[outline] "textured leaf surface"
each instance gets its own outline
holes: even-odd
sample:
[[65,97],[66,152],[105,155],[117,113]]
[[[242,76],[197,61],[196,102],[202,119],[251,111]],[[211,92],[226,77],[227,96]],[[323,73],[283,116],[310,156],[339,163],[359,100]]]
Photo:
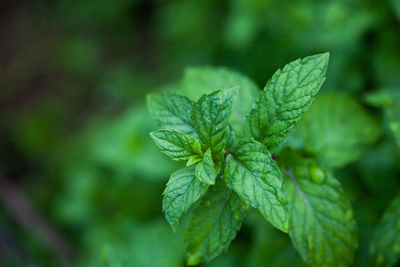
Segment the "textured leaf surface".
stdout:
[[357,229],[350,203],[346,198],[339,182],[329,173],[327,173],[311,161],[304,161],[293,167],[293,171],[289,172],[285,184],[289,202],[290,222],[289,234],[295,247],[305,262],[311,266],[350,266],[353,260],[355,250],[357,246]]
[[191,99],[196,100],[204,94],[209,94],[217,90],[226,89],[228,88],[239,87],[237,98],[241,101],[236,101],[233,105],[231,117],[231,122],[236,133],[241,132],[243,129],[242,125],[246,116],[250,111],[254,102],[257,98],[260,91],[256,84],[245,76],[237,72],[223,68],[199,67],[195,67],[193,68],[189,68],[185,73],[182,89],[182,93]]
[[198,179],[205,184],[214,185],[215,183],[216,176],[217,174],[214,168],[214,163],[212,157],[211,151],[209,148],[204,154],[202,161],[200,161],[197,165],[195,170],[196,178]]
[[186,254],[188,265],[196,264],[202,261],[209,261],[216,257],[228,249],[229,244],[235,237],[238,230],[240,229],[247,207],[245,203],[241,201],[237,194],[230,189],[227,188],[221,179],[215,186],[211,187],[207,193],[201,200],[198,206],[194,209],[187,229],[184,236],[186,247]]
[[292,129],[294,125],[309,108],[311,105],[314,97],[317,93],[325,80],[325,74],[327,69],[329,54],[325,53],[308,57],[294,61],[285,66],[282,70],[278,70],[267,83],[264,89],[248,117],[249,130],[252,136],[257,140],[266,145],[271,152],[276,151],[284,142],[288,131]]
[[176,230],[177,225],[180,218],[191,206],[195,202],[207,191],[208,185],[202,183],[197,179],[195,179],[195,165],[191,165],[184,168],[178,170],[172,174],[166,188],[164,192],[163,207],[167,221],[168,221],[173,229]]
[[367,145],[375,140],[379,132],[377,123],[368,114],[360,104],[349,95],[341,93],[335,93],[333,94],[322,94],[317,99],[310,110],[299,122],[289,139],[291,144],[305,150],[310,154],[314,156],[326,166],[334,168],[343,166],[357,159],[362,153]]
[[237,88],[233,88],[222,91],[217,91],[209,95],[203,95],[193,107],[191,114],[192,123],[201,141],[212,150],[212,153],[218,160],[223,158],[224,151],[229,141],[231,133],[229,125],[229,118],[231,111],[234,98],[237,92]]
[[188,160],[191,155],[197,155],[201,154],[201,145],[199,140],[194,137],[187,134],[178,132],[171,130],[160,130],[149,133],[162,152],[171,157],[171,159],[179,161]]
[[396,262],[400,259],[400,194],[399,193],[395,199],[392,202],[386,211],[377,229],[371,242],[371,250],[375,257],[376,263],[375,261],[376,266],[394,266]]
[[239,143],[238,148],[234,153],[227,155],[224,172],[224,178],[228,186],[234,190],[244,201],[253,207],[258,209],[265,218],[273,225],[282,231],[287,232],[288,224],[288,216],[286,196],[282,190],[282,176],[278,168],[267,149],[259,142],[252,140],[244,140]]
[[195,164],[203,160],[202,159],[199,155],[193,155],[189,157],[187,162],[186,165],[187,166],[191,166],[189,165]]
[[184,96],[172,93],[154,93],[148,95],[147,98],[148,107],[151,115],[158,123],[162,128],[167,129],[172,129],[178,131],[187,133],[187,134],[196,136],[196,135],[190,121],[190,113],[193,103],[191,100]]

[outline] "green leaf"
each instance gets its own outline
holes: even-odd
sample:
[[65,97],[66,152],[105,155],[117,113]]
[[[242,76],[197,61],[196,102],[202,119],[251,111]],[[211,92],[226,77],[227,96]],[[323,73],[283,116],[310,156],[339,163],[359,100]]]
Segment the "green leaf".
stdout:
[[202,198],[197,207],[193,210],[188,227],[185,232],[184,237],[186,245],[186,256],[188,265],[194,265],[204,261],[208,262],[222,253],[227,250],[230,243],[236,236],[236,232],[240,229],[247,207],[245,203],[241,201],[237,194],[225,186],[223,180],[219,180],[216,185],[210,188],[206,195]]
[[201,162],[198,163],[195,170],[196,178],[200,180],[203,183],[211,185],[214,185],[215,183],[216,176],[217,174],[214,168],[214,163],[212,157],[211,150],[207,149]]
[[196,136],[196,134],[190,120],[190,112],[192,108],[193,102],[189,99],[187,97],[172,93],[154,93],[147,95],[148,108],[152,116],[162,128],[166,129],[170,129],[186,133],[190,135]]
[[398,21],[399,19],[400,21],[400,2],[395,0],[391,0],[388,2],[390,2],[393,8],[395,13],[396,13]]
[[379,131],[377,123],[365,110],[357,101],[347,94],[339,93],[321,94],[315,102],[309,112],[300,120],[295,129],[289,138],[289,143],[293,146],[303,149],[309,154],[313,156],[324,165],[333,168],[338,168],[350,163],[360,157],[368,144],[373,142],[377,138]]
[[257,98],[259,94],[259,89],[256,84],[245,76],[235,71],[223,68],[199,67],[193,67],[188,69],[185,72],[181,93],[191,98],[196,100],[204,94],[209,94],[217,90],[226,89],[228,88],[239,87],[238,94],[238,98],[240,101],[233,103],[231,118],[231,122],[236,133],[241,133],[243,130],[243,122],[250,111],[254,102]]
[[376,266],[394,266],[396,262],[400,259],[400,194],[398,194],[385,212],[384,215],[375,232],[373,238],[371,242],[371,251],[375,257],[376,262]]
[[399,120],[393,121],[391,122],[390,127],[392,131],[395,138],[395,140],[399,148],[400,148],[400,118]]
[[264,89],[248,117],[248,123],[250,132],[253,137],[268,147],[271,152],[278,150],[285,140],[287,134],[301,117],[311,106],[314,97],[317,93],[325,80],[325,75],[327,68],[329,57],[328,53],[311,56],[291,62],[282,69],[277,71],[267,83]]
[[294,246],[306,263],[311,266],[350,266],[353,260],[354,252],[357,247],[357,228],[350,203],[346,198],[339,182],[335,179],[331,173],[325,171],[316,163],[310,160],[298,161],[287,173],[288,179],[285,180],[285,186],[289,202],[290,223],[289,234],[291,238]]
[[[74,139],[74,144],[68,145],[70,153],[62,152],[69,158],[80,158],[79,163],[82,167],[89,163],[98,166],[105,166],[115,174],[114,178],[119,181],[129,181],[140,174],[140,179],[165,181],[171,172],[176,169],[177,162],[173,162],[167,157],[160,152],[158,148],[149,137],[148,133],[157,127],[156,123],[152,120],[145,105],[139,105],[130,108],[113,119],[89,124],[78,139]],[[157,168],[156,168],[149,162],[157,162]],[[39,124],[35,121],[35,125]]]
[[390,90],[382,90],[368,94],[366,97],[367,102],[372,105],[384,108],[384,115],[386,123],[391,131],[399,148],[400,148],[400,93],[397,88]]
[[200,139],[207,147],[211,148],[213,154],[215,158],[221,160],[223,159],[224,151],[229,141],[231,133],[229,125],[229,115],[230,115],[234,98],[237,92],[237,88],[233,88],[221,91],[217,91],[209,95],[203,95],[193,106],[191,113],[191,117],[192,123]]
[[400,98],[400,92],[396,89],[391,89],[393,90],[385,89],[387,90],[382,90],[374,91],[370,93],[365,96],[365,99],[367,103],[373,106],[387,108],[395,108],[396,106],[400,106],[399,102]]
[[198,155],[193,155],[189,157],[187,162],[186,166],[189,166],[193,164],[200,163],[198,162],[202,161],[202,158]]
[[154,131],[150,133],[150,134],[154,141],[158,146],[161,150],[164,153],[174,160],[181,161],[188,160],[191,155],[197,155],[202,152],[198,150],[200,145],[201,147],[200,141],[194,137],[187,134],[178,132],[171,130],[160,130],[158,131]]
[[286,196],[282,190],[282,176],[269,151],[261,144],[253,140],[242,140],[239,144],[237,149],[233,154],[229,154],[226,159],[224,173],[224,178],[228,186],[234,190],[246,203],[259,210],[266,220],[279,229],[285,232],[288,230],[288,216]]
[[[108,222],[94,227],[97,231],[97,235],[92,238],[94,243],[91,247],[94,251],[93,245],[97,246],[101,245],[101,253],[99,259],[94,262],[83,261],[85,266],[108,267],[174,267],[181,266],[182,260],[182,253],[184,246],[179,233],[172,233],[165,221],[154,219],[141,222],[136,222],[135,220],[113,223]],[[113,225],[112,230],[105,231],[104,226]],[[91,231],[89,235],[95,235]]]
[[167,220],[170,224],[173,230],[175,231],[178,224],[180,218],[191,206],[195,202],[207,191],[208,185],[200,182],[199,180],[195,178],[195,165],[191,165],[178,170],[172,174],[165,190],[163,194],[164,195],[163,204],[163,210],[165,214]]

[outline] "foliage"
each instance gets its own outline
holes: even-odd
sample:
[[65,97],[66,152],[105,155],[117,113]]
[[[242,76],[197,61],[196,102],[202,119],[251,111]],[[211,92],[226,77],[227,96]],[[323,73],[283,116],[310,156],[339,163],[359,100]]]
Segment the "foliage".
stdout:
[[[202,260],[201,266],[238,267],[331,265],[333,255],[339,265],[354,255],[352,266],[397,266],[399,262],[397,246],[396,208],[400,185],[399,115],[400,23],[399,1],[347,0],[318,1],[238,0],[205,1],[89,0],[76,1],[56,0],[10,1],[0,6],[0,181],[9,181],[35,211],[31,217],[19,218],[16,214],[28,215],[15,200],[12,207],[3,204],[9,190],[0,192],[0,266],[185,266],[185,257],[193,264]],[[274,121],[264,129],[260,124],[269,122],[266,115],[276,113],[275,103],[291,109],[284,96],[272,99],[260,90],[270,76],[270,87],[296,68],[290,67],[273,76],[274,71],[292,60],[323,51],[331,51],[325,82],[312,105],[305,98],[299,110],[278,115],[294,114],[290,120]],[[199,136],[191,125],[191,108],[203,95],[238,87],[228,120],[230,128],[215,132],[218,138]],[[208,188],[190,208],[177,205],[183,213],[174,233],[162,217],[163,190],[171,173],[192,165],[196,183]],[[182,140],[199,140],[191,146],[174,152],[186,161],[170,160],[154,143],[148,133],[157,129],[157,123],[163,123],[162,133],[154,138],[167,150]],[[337,224],[343,224],[349,202],[359,234],[350,223],[346,224],[345,236],[324,219],[330,214]],[[171,99],[168,113],[158,113],[153,121],[145,104],[149,92],[156,110]],[[301,212],[309,214],[309,229],[291,228],[290,220]],[[247,184],[242,186],[239,179],[224,179],[225,164],[229,157],[230,173],[243,173]],[[274,217],[265,207],[283,198],[289,203],[277,206],[280,216]],[[246,157],[254,155],[277,166],[268,168],[268,180],[260,163]],[[280,186],[282,190],[259,195],[260,189]],[[252,195],[252,185],[260,181],[271,181],[271,185],[264,183]],[[215,144],[221,136],[229,138],[211,150],[206,144]],[[209,130],[202,115],[196,129]],[[54,243],[48,243],[49,229],[57,233]],[[288,215],[288,235],[272,225],[284,227]],[[224,145],[231,154],[216,155]],[[244,166],[252,167],[254,178],[244,171]],[[248,116],[251,112],[260,117],[260,123]],[[309,106],[308,110],[297,120],[295,115]],[[336,212],[327,214],[321,204]],[[293,175],[299,187],[294,186],[289,174]],[[293,209],[291,203],[293,197],[299,200]],[[219,116],[206,115],[216,123]],[[329,194],[333,202],[319,197]],[[176,99],[165,98],[175,94]],[[45,228],[36,222],[45,222]],[[237,153],[241,160],[232,157]]]
[[[147,98],[149,109],[161,126],[175,129],[154,131],[150,134],[163,152],[174,160],[188,161],[187,166],[173,173],[164,192],[163,210],[168,221],[175,231],[179,220],[192,206],[196,206],[190,213],[190,223],[186,225],[185,236],[187,264],[192,265],[213,259],[226,250],[240,228],[248,206],[258,209],[264,218],[281,231],[288,232],[295,247],[305,262],[312,266],[346,266],[352,263],[357,243],[357,228],[352,208],[340,184],[329,171],[314,162],[312,153],[302,160],[301,150],[280,149],[284,144],[290,131],[310,106],[324,81],[328,63],[328,54],[319,54],[294,61],[275,73],[269,81],[252,107],[241,127],[248,129],[237,138],[229,120],[235,110],[233,104],[239,87],[221,90],[202,95],[197,101],[190,104],[187,98],[171,93]],[[330,102],[317,105],[317,115],[323,118],[319,121],[312,119],[302,121],[304,134],[309,134],[314,130],[318,139],[323,140],[324,132],[331,132],[318,126],[331,116],[320,109],[337,110],[342,108],[331,107],[328,103],[339,103],[354,114],[354,122],[373,125],[369,118],[355,102],[345,96],[345,101],[338,102],[325,96]],[[333,116],[337,123],[329,126],[336,130],[338,126],[350,132],[358,141],[348,141],[350,153],[364,143],[375,139],[374,129],[365,128],[360,133],[352,121],[346,126],[347,118],[338,112]],[[322,158],[322,162],[328,163],[332,167],[345,164],[351,159],[341,160],[340,153],[348,155],[347,149],[336,152],[337,157]],[[316,154],[331,153],[328,148],[335,149],[336,143],[325,136],[325,142],[333,142],[325,147],[308,139],[308,143],[317,146]],[[184,121],[180,118],[186,118],[184,130],[193,129],[189,135],[183,131],[179,133],[182,124],[173,125],[174,121]],[[210,79],[202,72],[203,80],[213,80],[216,75],[209,70]],[[270,151],[278,153],[278,160],[274,160]],[[219,75],[220,80],[235,75]],[[343,139],[340,134],[335,134],[338,139]]]

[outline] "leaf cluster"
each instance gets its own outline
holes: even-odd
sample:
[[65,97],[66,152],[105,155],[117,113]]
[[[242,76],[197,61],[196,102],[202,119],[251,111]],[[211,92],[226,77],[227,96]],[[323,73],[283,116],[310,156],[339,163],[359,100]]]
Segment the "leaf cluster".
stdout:
[[[325,53],[304,58],[292,62],[277,71],[267,83],[263,91],[255,93],[254,86],[246,84],[242,89],[243,79],[234,73],[223,72],[207,74],[211,85],[217,76],[220,81],[228,81],[227,77],[234,77],[231,88],[222,88],[224,82],[219,82],[220,89],[203,95],[195,101],[176,93],[157,93],[148,96],[148,104],[150,112],[162,129],[151,133],[152,138],[162,151],[173,160],[186,162],[186,166],[172,173],[164,192],[163,209],[167,220],[175,232],[182,216],[189,212],[189,221],[185,227],[186,258],[189,265],[211,260],[226,250],[240,228],[249,207],[255,208],[271,225],[284,232],[288,232],[296,248],[305,262],[311,265],[344,266],[351,263],[357,243],[355,238],[356,226],[349,201],[345,197],[339,182],[331,174],[312,159],[303,157],[294,150],[282,149],[291,131],[297,122],[310,108],[325,79],[329,55]],[[236,99],[238,92],[243,89],[248,91],[240,94],[240,98]]]
[[[187,214],[188,222],[183,224],[186,260],[189,265],[210,261],[226,251],[239,230],[250,208],[256,209],[270,225],[289,235],[293,245],[305,263],[310,266],[348,266],[352,264],[358,244],[358,231],[351,204],[333,171],[354,161],[361,156],[366,145],[375,141],[380,134],[377,123],[354,98],[346,94],[322,94],[311,108],[316,96],[325,80],[329,53],[311,56],[291,62],[275,72],[262,91],[258,91],[257,87],[247,78],[237,73],[222,69],[193,69],[188,72],[179,91],[189,97],[173,92],[155,93],[148,95],[148,107],[161,129],[150,133],[151,137],[164,154],[173,160],[186,162],[186,166],[172,173],[164,192],[163,209],[166,218],[174,231],[178,229],[182,217]],[[375,233],[371,248],[377,265],[390,266],[397,261],[400,243],[398,237],[398,196],[389,207]],[[368,95],[367,101],[375,106],[384,107],[389,127],[398,142],[398,106],[392,93]]]

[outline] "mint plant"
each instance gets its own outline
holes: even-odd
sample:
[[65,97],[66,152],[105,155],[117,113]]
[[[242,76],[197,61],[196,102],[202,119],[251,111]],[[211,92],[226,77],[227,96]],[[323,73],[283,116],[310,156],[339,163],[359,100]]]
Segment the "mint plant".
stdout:
[[357,243],[357,229],[350,203],[346,198],[342,188],[327,165],[320,162],[318,154],[304,153],[304,148],[289,141],[297,137],[288,135],[302,116],[308,111],[325,80],[329,54],[325,53],[296,60],[278,70],[267,83],[263,91],[258,92],[254,83],[236,73],[223,70],[215,71],[205,71],[199,76],[210,83],[209,87],[217,90],[203,94],[199,99],[193,99],[193,92],[189,93],[192,99],[174,92],[149,94],[147,107],[162,129],[149,133],[162,152],[173,160],[186,162],[186,166],[172,173],[164,192],[163,209],[166,218],[173,230],[177,230],[182,216],[188,212],[189,220],[184,226],[185,253],[188,265],[194,265],[204,261],[208,262],[227,250],[240,228],[249,208],[255,208],[272,225],[281,231],[289,234],[294,246],[306,264],[313,266],[349,266],[352,262]]

